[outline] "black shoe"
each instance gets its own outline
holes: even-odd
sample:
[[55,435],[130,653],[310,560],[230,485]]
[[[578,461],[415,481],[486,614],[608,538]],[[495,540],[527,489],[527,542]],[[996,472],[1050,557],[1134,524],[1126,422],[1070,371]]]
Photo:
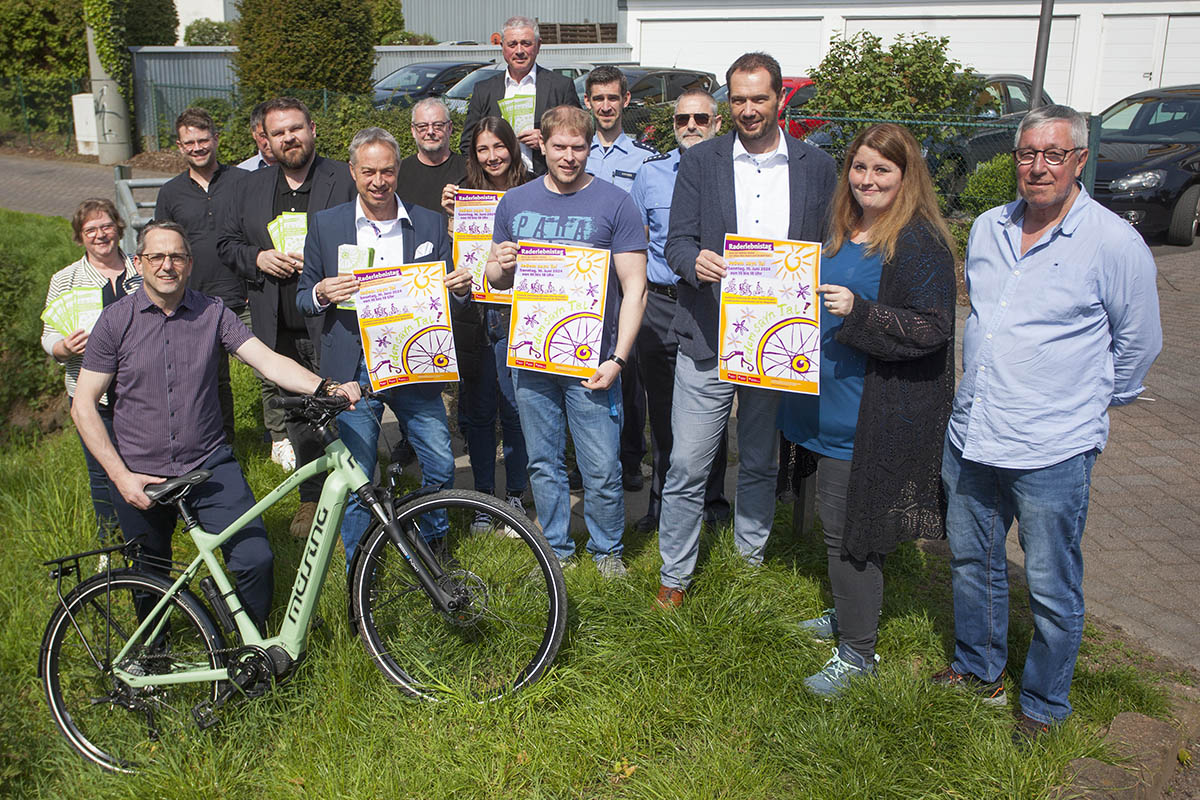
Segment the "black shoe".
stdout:
[[634,523],[634,529],[637,533],[644,534],[658,529],[659,525],[659,521],[657,517],[648,513]]
[[636,492],[641,490],[644,486],[644,479],[639,469],[628,471],[623,471],[622,482],[624,490],[628,492]]
[[568,476],[569,490],[576,491],[583,489],[583,482],[581,473],[577,466],[568,472]]
[[1013,744],[1021,748],[1031,745],[1043,735],[1049,733],[1051,727],[1022,713],[1017,717],[1016,726],[1012,735]]
[[408,439],[403,439],[393,449],[390,456],[392,463],[399,464],[402,466],[410,466],[416,459],[416,454]]

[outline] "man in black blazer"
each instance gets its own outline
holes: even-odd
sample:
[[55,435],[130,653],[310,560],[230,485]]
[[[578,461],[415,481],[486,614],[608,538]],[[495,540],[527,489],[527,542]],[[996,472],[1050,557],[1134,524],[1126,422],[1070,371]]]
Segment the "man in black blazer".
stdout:
[[[306,318],[296,306],[296,287],[305,257],[300,247],[295,253],[277,250],[268,232],[267,224],[283,212],[307,213],[309,228],[318,211],[347,202],[356,195],[347,163],[323,158],[315,154],[315,128],[306,105],[294,98],[281,97],[267,102],[263,124],[276,164],[244,176],[239,194],[222,212],[217,247],[220,260],[246,279],[253,331],[269,348],[292,358],[316,373],[318,362],[319,321]],[[307,535],[320,493],[321,479],[311,479],[300,487],[301,504],[290,526],[294,536]],[[287,430],[299,466],[319,456],[323,446],[305,423],[288,423]]]
[[734,521],[735,542],[743,558],[751,565],[759,565],[774,518],[778,433],[775,423],[779,392],[720,381],[717,361],[720,282],[725,273],[722,244],[727,233],[756,235],[774,239],[822,241],[836,176],[835,164],[828,155],[783,133],[777,123],[782,96],[782,77],[777,60],[763,53],[747,53],[736,60],[726,74],[735,132],[697,144],[682,154],[677,175],[664,254],[669,267],[678,275],[678,303],[672,329],[679,340],[672,411],[673,448],[664,489],[660,517],[660,550],[663,560],[658,601],[662,606],[679,606],[695,569],[706,478],[737,394],[739,463]]
[[500,74],[479,82],[474,88],[468,107],[461,137],[462,152],[470,158],[469,148],[475,126],[485,116],[503,116],[499,101],[520,95],[535,94],[533,124],[515,131],[521,145],[521,154],[527,168],[539,175],[547,172],[540,131],[540,119],[548,109],[561,105],[581,106],[572,80],[554,71],[535,65],[541,42],[536,22],[526,17],[516,16],[506,21],[502,29],[502,53],[508,68]]

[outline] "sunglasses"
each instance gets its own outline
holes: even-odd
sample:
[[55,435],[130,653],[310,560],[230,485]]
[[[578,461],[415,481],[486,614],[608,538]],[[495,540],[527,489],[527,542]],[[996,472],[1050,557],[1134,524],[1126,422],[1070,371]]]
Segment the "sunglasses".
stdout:
[[698,126],[708,126],[712,115],[708,113],[698,113],[692,114],[682,113],[674,114],[674,123],[676,127],[683,127],[688,125],[690,119],[694,119]]

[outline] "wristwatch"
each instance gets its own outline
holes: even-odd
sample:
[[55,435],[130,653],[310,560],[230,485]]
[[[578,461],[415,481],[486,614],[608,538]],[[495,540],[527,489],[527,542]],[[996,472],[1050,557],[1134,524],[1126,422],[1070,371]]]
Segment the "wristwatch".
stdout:
[[626,361],[618,356],[614,354],[607,360],[614,362],[623,370],[626,366]]

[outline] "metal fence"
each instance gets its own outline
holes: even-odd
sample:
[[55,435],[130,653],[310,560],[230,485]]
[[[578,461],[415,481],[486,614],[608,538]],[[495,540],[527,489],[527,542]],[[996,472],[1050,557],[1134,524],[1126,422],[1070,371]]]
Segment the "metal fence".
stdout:
[[71,149],[74,141],[71,106],[71,96],[87,89],[88,81],[84,77],[60,79],[52,79],[44,77],[30,78],[19,76],[0,77],[0,143],[33,147],[37,145]]

